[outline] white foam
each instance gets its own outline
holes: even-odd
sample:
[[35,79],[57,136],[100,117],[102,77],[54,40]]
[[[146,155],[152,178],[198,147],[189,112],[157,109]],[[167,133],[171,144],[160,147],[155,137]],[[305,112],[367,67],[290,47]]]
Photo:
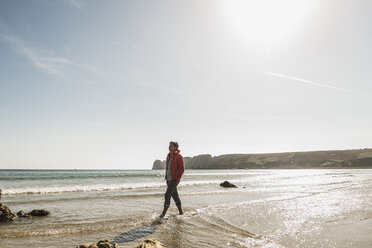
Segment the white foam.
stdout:
[[[60,193],[79,192],[102,191],[128,190],[134,190],[163,188],[167,186],[164,180],[163,182],[159,182],[138,183],[124,184],[126,183],[118,184],[111,184],[77,185],[70,185],[48,186],[27,187],[11,188],[3,188],[3,195],[8,195],[31,194],[43,194]],[[199,186],[211,184],[212,185],[214,184],[219,185],[221,182],[221,180],[212,180],[208,181],[198,180],[196,181],[181,181],[178,187],[193,186]],[[246,180],[230,180],[234,183],[239,182],[246,182]]]

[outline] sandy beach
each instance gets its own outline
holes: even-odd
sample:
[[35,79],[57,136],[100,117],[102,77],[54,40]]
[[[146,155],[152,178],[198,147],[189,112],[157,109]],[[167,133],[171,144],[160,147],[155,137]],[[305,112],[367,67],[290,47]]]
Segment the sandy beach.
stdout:
[[[131,247],[146,238],[151,237],[155,238],[170,248],[181,247],[371,247],[372,217],[372,169],[357,169],[311,170],[188,170],[179,186],[179,192],[184,208],[184,215],[179,216],[172,200],[169,211],[163,220],[158,219],[163,203],[165,187],[162,171],[153,170],[123,171],[15,171],[1,170],[0,177],[3,189],[2,201],[14,211],[42,208],[48,209],[52,214],[48,217],[25,219],[20,219],[10,223],[0,225],[0,247],[11,247],[75,247],[81,244],[106,239],[117,243],[122,247]],[[238,186],[237,188],[221,188],[218,183],[228,180]]]

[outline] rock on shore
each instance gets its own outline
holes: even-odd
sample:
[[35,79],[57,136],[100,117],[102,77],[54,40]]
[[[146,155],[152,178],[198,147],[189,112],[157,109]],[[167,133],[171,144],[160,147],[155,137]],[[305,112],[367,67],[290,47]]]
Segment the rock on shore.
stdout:
[[1,202],[0,203],[0,222],[9,222],[14,220],[18,217],[13,213],[12,213],[10,209],[5,205]]
[[117,244],[112,244],[108,242],[110,241],[106,240],[101,240],[97,242],[97,244],[92,243],[86,244],[81,245],[76,248],[119,248],[119,245]]
[[[75,247],[78,248],[119,248],[119,245],[115,243],[113,244],[112,244],[107,240],[101,240],[96,244],[93,243],[85,244]],[[147,239],[134,246],[133,248],[165,248],[165,246],[163,244],[156,240],[152,238],[148,238],[150,239]]]
[[147,239],[143,241],[132,248],[165,248],[165,246],[163,244],[156,240],[152,238],[148,238],[150,239]]

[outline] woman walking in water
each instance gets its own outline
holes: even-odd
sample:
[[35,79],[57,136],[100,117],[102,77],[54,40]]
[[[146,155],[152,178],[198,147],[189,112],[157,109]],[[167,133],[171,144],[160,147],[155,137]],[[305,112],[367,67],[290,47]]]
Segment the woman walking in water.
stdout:
[[175,202],[180,214],[183,214],[181,203],[180,199],[178,195],[177,188],[184,171],[184,163],[183,158],[178,147],[178,142],[171,141],[169,145],[169,152],[166,159],[166,165],[165,178],[167,185],[167,189],[165,193],[164,209],[160,217],[164,217],[169,207],[171,198],[172,197]]

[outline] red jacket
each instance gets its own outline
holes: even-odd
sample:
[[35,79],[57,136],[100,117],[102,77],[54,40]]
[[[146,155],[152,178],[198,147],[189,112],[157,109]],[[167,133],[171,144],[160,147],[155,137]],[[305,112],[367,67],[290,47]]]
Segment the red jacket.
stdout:
[[171,172],[172,180],[175,180],[180,181],[181,178],[184,172],[184,163],[182,155],[181,156],[180,151],[178,148],[174,153],[170,152],[168,154],[166,160],[166,171],[167,173],[169,158],[170,160],[170,156],[172,156],[171,167]]

